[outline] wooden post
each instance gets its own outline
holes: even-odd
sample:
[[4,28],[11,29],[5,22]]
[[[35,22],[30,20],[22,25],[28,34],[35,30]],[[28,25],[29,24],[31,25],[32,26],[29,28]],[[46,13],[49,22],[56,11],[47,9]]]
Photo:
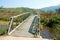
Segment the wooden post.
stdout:
[[12,16],[10,23],[9,21],[9,24],[8,35],[9,33],[11,30],[11,29],[13,22],[13,18]]

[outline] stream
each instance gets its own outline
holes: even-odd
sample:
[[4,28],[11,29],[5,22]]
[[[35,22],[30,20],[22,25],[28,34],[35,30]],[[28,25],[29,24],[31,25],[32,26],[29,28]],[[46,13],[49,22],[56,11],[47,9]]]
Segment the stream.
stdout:
[[3,35],[7,33],[8,29],[9,28],[5,26],[1,26],[0,24],[0,35]]

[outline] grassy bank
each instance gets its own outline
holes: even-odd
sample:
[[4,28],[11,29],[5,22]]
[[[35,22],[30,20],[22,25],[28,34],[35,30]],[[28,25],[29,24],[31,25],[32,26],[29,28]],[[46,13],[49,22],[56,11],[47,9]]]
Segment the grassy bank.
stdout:
[[0,36],[6,34],[7,34],[8,29],[7,25],[8,27],[8,21],[6,21],[0,20]]
[[0,25],[7,26],[9,22],[7,21],[0,20]]

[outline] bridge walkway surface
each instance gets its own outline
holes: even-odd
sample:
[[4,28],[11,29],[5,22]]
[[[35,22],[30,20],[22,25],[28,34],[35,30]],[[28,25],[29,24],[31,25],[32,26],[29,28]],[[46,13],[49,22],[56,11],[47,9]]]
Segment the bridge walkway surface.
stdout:
[[28,17],[23,24],[21,24],[18,28],[14,29],[16,30],[14,31],[9,35],[14,36],[26,37],[33,37],[33,34],[32,34],[28,32],[31,24],[32,24],[32,22],[35,16],[31,15],[33,16]]

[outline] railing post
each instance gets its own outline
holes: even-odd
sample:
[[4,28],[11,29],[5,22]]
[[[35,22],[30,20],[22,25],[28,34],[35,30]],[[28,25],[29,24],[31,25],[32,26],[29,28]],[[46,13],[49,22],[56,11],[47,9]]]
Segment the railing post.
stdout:
[[15,18],[11,17],[11,21],[9,22],[9,26],[8,33],[8,35],[11,30],[12,25],[13,23],[13,19]]

